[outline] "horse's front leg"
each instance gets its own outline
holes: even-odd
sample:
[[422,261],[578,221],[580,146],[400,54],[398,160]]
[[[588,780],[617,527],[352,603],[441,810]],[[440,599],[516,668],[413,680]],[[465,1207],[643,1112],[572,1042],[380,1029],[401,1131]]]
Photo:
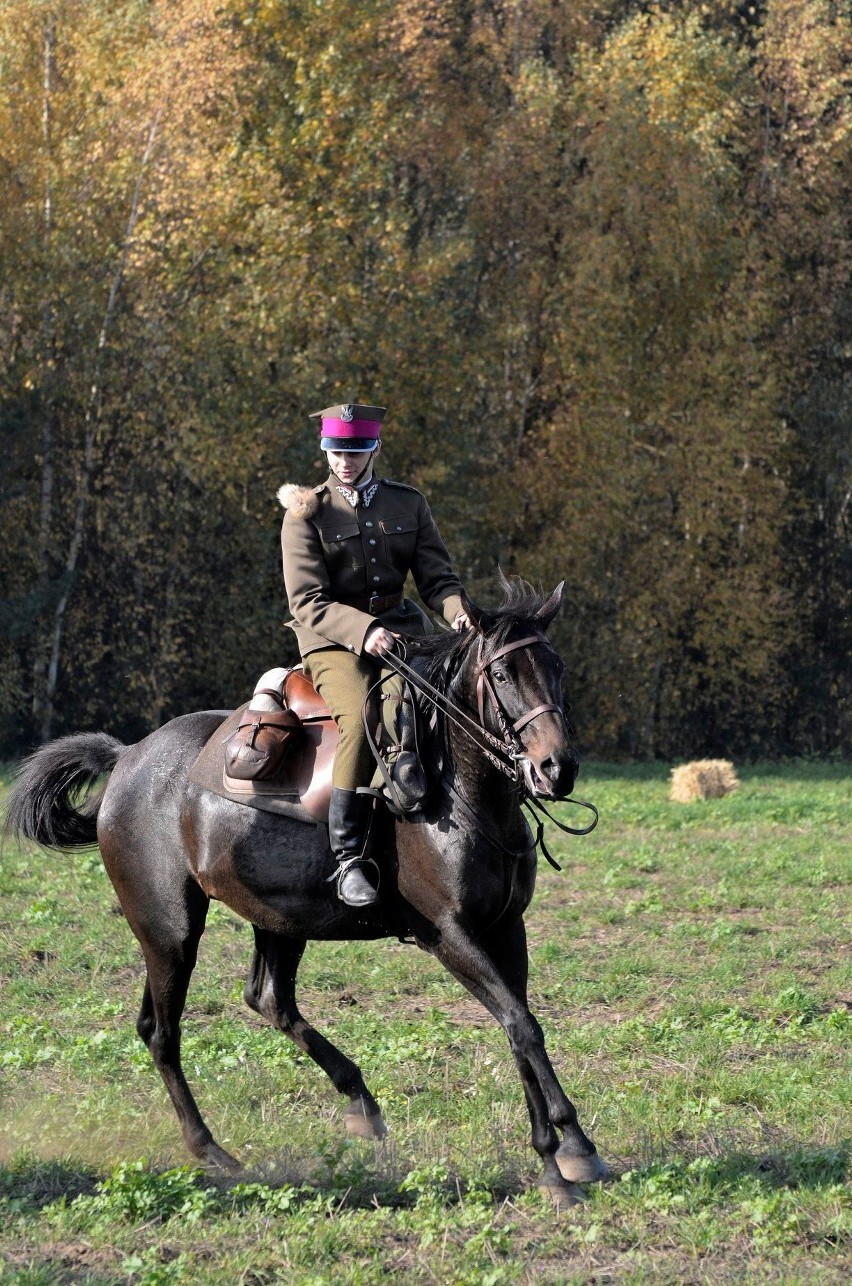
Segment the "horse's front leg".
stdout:
[[[542,1029],[527,1005],[528,961],[524,923],[520,920],[478,943],[457,923],[442,927],[441,941],[430,948],[438,960],[491,1012],[506,1033],[523,1084],[532,1126],[532,1145],[541,1157],[544,1169],[542,1184],[560,1204],[575,1204],[583,1195],[573,1184],[604,1179],[609,1172],[579,1124],[576,1110],[562,1089],[546,1051]],[[555,1130],[564,1132],[561,1145]]]
[[[579,1125],[576,1109],[563,1091],[546,1052],[543,1033],[534,1016],[529,1014],[541,1037],[541,1056],[553,1079],[558,1106],[543,1098],[541,1087],[531,1065],[527,1063],[528,1072],[532,1075],[545,1107],[550,1125],[562,1131],[563,1137],[561,1144],[556,1148],[555,1157],[564,1178],[574,1183],[586,1183],[604,1180],[609,1177],[609,1170]],[[527,989],[528,977],[528,956],[525,925],[523,919],[519,919],[505,930],[497,930],[492,937],[485,936],[480,943],[517,999],[529,1013]],[[524,1070],[519,1060],[519,1069],[524,1079]]]

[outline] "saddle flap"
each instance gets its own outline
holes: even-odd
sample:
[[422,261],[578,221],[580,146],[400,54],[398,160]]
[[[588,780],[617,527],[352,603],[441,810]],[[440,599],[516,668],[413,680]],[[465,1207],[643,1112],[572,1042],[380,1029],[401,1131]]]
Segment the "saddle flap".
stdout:
[[280,691],[256,688],[255,699],[261,691],[284,707],[278,710],[256,710],[250,705],[239,713],[238,728],[226,739],[224,761],[224,784],[229,793],[235,795],[298,797],[302,806],[313,816],[322,819],[326,816],[331,787],[331,772],[337,741],[337,728],[330,711],[308,678],[299,670],[281,671]]
[[[190,774],[190,780],[227,798],[246,803],[265,811],[286,813],[295,807],[302,820],[326,821],[331,791],[332,768],[338,739],[337,726],[332,719],[315,719],[302,724],[284,753],[280,755],[274,772],[259,777],[252,752],[243,741],[240,758],[250,761],[234,773],[235,761],[227,755],[228,744],[237,732],[244,739],[256,720],[244,706],[230,716],[212,736],[198,758]],[[264,712],[261,736],[273,733],[272,712]],[[262,754],[265,766],[270,762]]]
[[299,670],[292,670],[285,679],[283,692],[286,706],[297,715],[302,722],[333,718],[331,712],[305,674]]

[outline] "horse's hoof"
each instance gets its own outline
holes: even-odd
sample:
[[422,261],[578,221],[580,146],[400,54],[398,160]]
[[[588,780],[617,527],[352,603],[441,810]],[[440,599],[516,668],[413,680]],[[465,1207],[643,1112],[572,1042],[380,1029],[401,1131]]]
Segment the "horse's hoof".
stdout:
[[555,1158],[564,1179],[570,1183],[580,1183],[603,1182],[611,1176],[609,1168],[596,1152],[586,1156],[567,1153],[560,1149],[556,1153]]
[[542,1181],[538,1186],[541,1191],[549,1196],[557,1210],[567,1210],[582,1204],[587,1201],[587,1197],[582,1189],[574,1184],[566,1182],[560,1183],[556,1181]]
[[358,1107],[345,1111],[344,1120],[347,1133],[355,1137],[372,1141],[380,1141],[388,1135],[388,1129],[381,1115],[377,1113],[367,1115]]
[[244,1170],[241,1162],[215,1143],[211,1143],[203,1149],[201,1158],[206,1166],[223,1170],[230,1174],[236,1175]]

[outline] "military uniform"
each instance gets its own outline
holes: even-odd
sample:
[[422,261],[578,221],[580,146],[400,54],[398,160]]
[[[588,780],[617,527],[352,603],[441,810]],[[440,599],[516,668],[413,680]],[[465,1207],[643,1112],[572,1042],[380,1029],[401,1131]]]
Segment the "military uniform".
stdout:
[[[283,571],[294,631],[304,666],[334,715],[340,736],[333,772],[332,808],[342,799],[354,818],[354,790],[369,782],[373,764],[361,717],[368,691],[380,674],[381,662],[363,651],[368,634],[377,624],[394,633],[417,635],[433,632],[428,616],[402,592],[409,572],[425,604],[452,625],[463,611],[462,589],[425,497],[412,486],[373,476],[361,487],[342,484],[334,473],[317,488],[283,486],[277,495],[286,511],[282,528]],[[377,445],[384,409],[347,404],[323,410],[321,449],[370,453]],[[355,847],[354,822],[351,836],[339,838],[339,857]]]
[[434,628],[422,610],[402,592],[409,571],[424,602],[451,624],[462,610],[462,590],[425,497],[413,487],[380,478],[368,503],[361,499],[354,509],[333,474],[316,489],[286,487],[278,494],[286,510],[282,531],[284,580],[298,646],[306,668],[334,713],[344,704],[346,708],[338,722],[342,741],[335,761],[334,784],[352,790],[369,779],[371,759],[363,737],[361,710],[370,684],[376,681],[378,661],[362,653],[367,634],[377,622],[392,632],[420,636]]
[[450,624],[462,610],[461,588],[425,497],[413,487],[385,479],[377,480],[373,495],[353,508],[333,474],[315,490],[282,488],[282,502],[287,510],[281,533],[285,584],[299,649],[303,657],[331,643],[361,655],[366,635],[377,620],[388,630],[414,634],[431,633],[431,624],[416,604],[403,597],[403,585],[410,570],[421,597],[431,609],[442,614]]

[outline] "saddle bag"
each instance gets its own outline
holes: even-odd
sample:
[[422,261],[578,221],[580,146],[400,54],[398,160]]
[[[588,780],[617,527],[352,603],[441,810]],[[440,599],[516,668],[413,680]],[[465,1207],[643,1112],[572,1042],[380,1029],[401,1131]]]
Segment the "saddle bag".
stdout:
[[302,724],[298,715],[286,705],[282,694],[272,689],[263,689],[263,694],[273,698],[282,708],[274,711],[246,709],[238,729],[227,739],[225,746],[225,771],[228,776],[239,780],[266,781],[276,778],[286,758],[299,741],[302,733]]

